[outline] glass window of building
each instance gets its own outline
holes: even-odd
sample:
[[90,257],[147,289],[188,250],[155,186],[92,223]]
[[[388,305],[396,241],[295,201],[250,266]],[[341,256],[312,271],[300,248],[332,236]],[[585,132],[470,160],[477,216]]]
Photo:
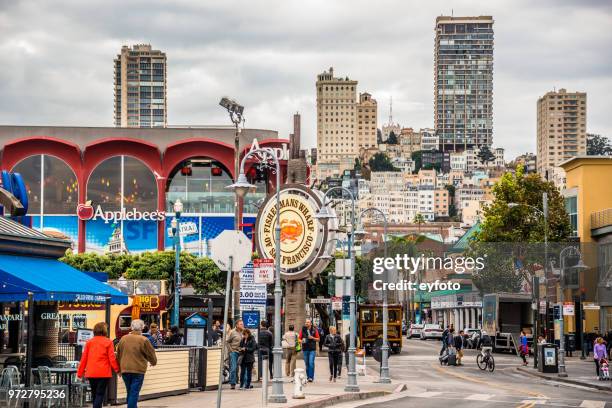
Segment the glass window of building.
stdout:
[[[170,175],[166,192],[167,196],[166,203],[168,213],[173,211],[173,204],[179,197],[183,203],[185,213],[234,214],[234,192],[227,188],[233,181],[229,172],[221,163],[209,158],[191,158],[179,164]],[[257,209],[253,204],[265,196],[265,178],[259,177],[256,170],[248,174],[250,182],[255,182],[258,187],[255,193],[246,195],[244,213],[256,213]]]
[[127,209],[134,208],[139,211],[155,211],[157,199],[157,190],[155,178],[151,170],[139,160],[128,156],[115,156],[104,161],[97,166],[89,178],[87,185],[87,200],[91,200],[94,205],[101,205],[104,211],[120,211],[122,206]]
[[78,185],[75,174],[65,162],[53,156],[47,155],[35,155],[24,159],[15,166],[12,171],[22,174],[28,193],[29,208],[28,213],[32,215],[71,215],[75,213],[78,202]]
[[572,230],[571,235],[573,237],[578,237],[578,224],[577,201],[577,197],[575,196],[565,197],[565,207],[568,214],[571,227]]

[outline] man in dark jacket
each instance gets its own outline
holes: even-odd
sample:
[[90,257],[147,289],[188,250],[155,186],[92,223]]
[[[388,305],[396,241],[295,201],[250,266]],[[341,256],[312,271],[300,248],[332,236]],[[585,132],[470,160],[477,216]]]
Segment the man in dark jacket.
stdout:
[[172,326],[170,332],[171,332],[170,336],[166,338],[165,344],[168,345],[182,345],[183,343],[183,335],[179,332],[179,328],[176,326]]
[[463,356],[463,348],[464,332],[465,331],[461,330],[458,335],[453,338],[453,342],[456,349],[457,359],[457,365],[462,365],[461,361]]
[[261,359],[268,359],[268,364],[270,379],[274,378],[273,377],[273,361],[274,357],[272,352],[274,341],[272,332],[269,329],[268,323],[265,321],[261,321],[260,326],[260,331],[258,337],[259,355]]
[[448,337],[450,332],[450,328],[448,325],[443,332],[441,340],[442,342],[442,347],[439,353],[440,356],[442,356],[446,350],[448,346]]
[[342,352],[344,351],[344,343],[341,336],[337,333],[336,328],[333,326],[329,328],[330,332],[325,338],[324,342],[324,346],[328,347],[328,356],[330,371],[330,381],[336,381],[336,378],[340,375],[341,369]]

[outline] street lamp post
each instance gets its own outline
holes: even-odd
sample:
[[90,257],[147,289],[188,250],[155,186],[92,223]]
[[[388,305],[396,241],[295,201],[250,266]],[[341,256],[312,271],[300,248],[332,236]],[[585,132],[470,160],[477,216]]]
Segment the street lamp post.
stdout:
[[355,339],[356,331],[356,309],[355,286],[355,269],[354,242],[354,235],[356,222],[355,211],[355,198],[352,192],[347,188],[340,186],[335,186],[326,191],[322,200],[322,206],[315,216],[323,224],[327,223],[330,218],[336,218],[327,209],[326,199],[332,191],[341,190],[349,195],[352,204],[351,223],[351,231],[347,235],[348,248],[347,250],[351,265],[350,286],[350,298],[349,302],[350,308],[350,318],[349,347],[348,351],[349,357],[349,364],[347,378],[347,384],[344,391],[351,392],[359,392],[359,386],[357,382],[356,364],[355,357],[356,343]]
[[[343,258],[341,259],[346,259],[344,256],[344,245],[348,242],[339,238],[334,238],[329,240],[325,243],[324,247],[333,242],[337,242],[341,245],[343,253]],[[347,280],[343,271],[342,281],[343,285],[342,285],[344,293],[348,292],[346,282]],[[335,259],[333,256],[326,254],[320,257],[321,260],[327,260],[331,261]],[[331,315],[332,316],[334,321],[335,321],[335,314],[333,310],[332,308]]]
[[[231,121],[235,127],[234,150],[234,174],[235,178],[239,174],[240,162],[240,123],[242,123],[244,119],[243,117],[244,107],[232,99],[224,96],[220,100],[219,105],[227,110]],[[240,314],[239,305],[240,278],[238,273],[233,276],[232,289],[234,293],[233,300],[234,319],[237,320]],[[240,204],[240,198],[236,193],[235,197],[234,220],[234,230],[239,230],[241,221]]]
[[583,263],[581,251],[574,246],[569,246],[562,249],[559,255],[560,277],[560,309],[561,317],[559,326],[560,336],[559,359],[559,370],[558,377],[567,377],[567,374],[565,364],[565,346],[564,323],[563,308],[564,304],[565,260],[567,256],[580,256],[579,261],[575,268],[580,269],[587,269],[587,266]]
[[262,148],[252,150],[245,155],[241,162],[239,175],[236,182],[228,187],[233,189],[238,197],[241,198],[247,194],[249,190],[255,190],[256,186],[248,182],[245,173],[245,163],[250,156],[261,155],[261,161],[272,159],[275,165],[274,170],[276,177],[276,208],[277,220],[275,228],[275,278],[274,299],[275,303],[274,314],[275,315],[274,324],[273,371],[274,377],[272,381],[272,392],[269,397],[268,401],[272,403],[286,403],[287,400],[284,394],[282,375],[281,323],[282,293],[280,268],[281,270],[280,254],[281,250],[280,245],[280,164],[275,152],[269,148]]
[[180,287],[181,283],[180,262],[180,253],[181,249],[180,238],[180,219],[183,209],[183,205],[180,199],[177,199],[174,203],[173,207],[175,214],[175,218],[172,220],[171,225],[173,233],[173,237],[175,250],[175,259],[174,282],[174,304],[171,325],[178,327],[180,320]]
[[[522,206],[528,207],[530,208],[542,216],[544,221],[544,270],[544,278],[547,279],[548,255],[548,196],[546,192],[543,192],[542,196],[543,204],[543,210],[529,204],[523,203],[509,203],[507,207],[512,208]],[[539,305],[540,301],[539,284],[539,279],[535,276],[532,277],[532,295],[534,300],[535,306],[534,332],[532,337],[534,354],[533,368],[538,368],[538,356],[537,337],[539,334]]]
[[[381,368],[379,378],[379,383],[390,383],[391,381],[389,373],[388,356],[389,357],[388,330],[389,317],[388,314],[388,296],[386,286],[384,286],[382,294],[383,302],[383,342],[381,350],[382,352],[382,357]],[[375,212],[381,215],[383,219],[383,233],[384,255],[385,261],[387,258],[387,227],[388,225],[387,218],[383,211],[375,207],[371,207],[362,211],[359,217],[360,224],[365,213],[370,212]],[[385,283],[388,283],[389,274],[387,268],[385,268]]]

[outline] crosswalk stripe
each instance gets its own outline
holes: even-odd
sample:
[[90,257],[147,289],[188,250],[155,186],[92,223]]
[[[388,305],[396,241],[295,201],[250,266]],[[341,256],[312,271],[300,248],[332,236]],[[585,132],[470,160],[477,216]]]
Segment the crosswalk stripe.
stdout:
[[414,397],[427,398],[435,397],[440,395],[444,393],[440,392],[435,392],[431,391],[429,392],[424,392],[417,394],[413,395]]
[[580,407],[583,408],[604,408],[607,402],[603,401],[589,400],[585,400],[581,403]]
[[470,400],[483,401],[490,399],[492,396],[493,398],[493,394],[473,394],[466,397],[465,398],[466,400]]
[[547,403],[549,401],[546,399],[524,399],[526,400],[522,400],[521,403],[526,405],[527,406],[542,405]]

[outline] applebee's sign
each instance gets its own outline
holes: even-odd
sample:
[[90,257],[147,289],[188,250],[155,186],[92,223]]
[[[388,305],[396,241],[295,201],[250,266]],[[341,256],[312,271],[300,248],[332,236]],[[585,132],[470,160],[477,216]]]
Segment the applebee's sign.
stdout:
[[106,223],[112,222],[113,223],[123,221],[137,221],[141,220],[146,221],[163,221],[166,216],[164,212],[160,211],[155,211],[151,212],[145,211],[139,211],[134,208],[130,210],[124,208],[119,211],[104,211],[100,205],[95,208],[91,205],[91,201],[88,201],[84,204],[79,204],[77,207],[77,214],[79,219],[87,221],[88,220],[102,219]]

